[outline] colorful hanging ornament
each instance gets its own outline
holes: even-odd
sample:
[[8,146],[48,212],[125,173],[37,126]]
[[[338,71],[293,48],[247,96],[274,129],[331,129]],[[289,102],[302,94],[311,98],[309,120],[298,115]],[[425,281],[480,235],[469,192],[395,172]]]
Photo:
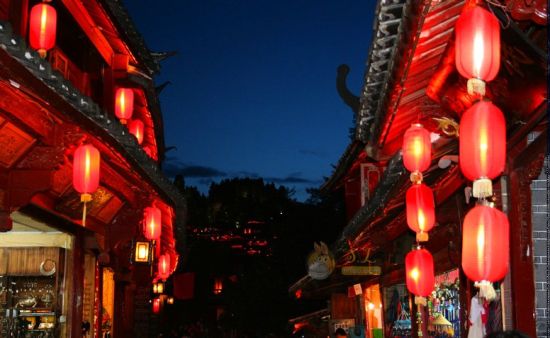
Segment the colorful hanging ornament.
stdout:
[[465,10],[457,20],[455,29],[456,33],[456,37],[455,60],[457,69],[462,76],[468,79],[467,89],[470,95],[477,94],[485,96],[485,83],[495,78],[499,70],[500,64],[500,28],[498,20],[492,13],[478,6],[474,6]]
[[475,281],[480,290],[480,295],[490,300],[496,295],[490,283],[500,280],[505,277],[508,270],[509,246],[509,223],[507,217],[504,213],[485,202],[486,203],[477,205],[466,214],[463,225],[462,252],[462,267],[465,274],[469,279]]
[[402,147],[403,161],[405,168],[411,172],[411,181],[416,182],[420,182],[422,179],[422,172],[428,169],[431,163],[431,143],[430,134],[422,125],[417,123],[408,128],[403,137],[403,145]]
[[465,177],[473,181],[473,196],[477,198],[484,198],[492,195],[492,184],[491,180],[500,175],[503,171],[505,166],[506,148],[506,123],[503,113],[493,104],[489,101],[479,101],[469,108],[463,115],[460,122],[459,133],[459,160],[461,170]]
[[134,91],[130,88],[118,88],[116,92],[115,101],[115,114],[120,120],[121,124],[126,124],[128,120],[132,117],[134,107]]
[[423,242],[429,239],[428,233],[433,227],[435,223],[435,204],[432,190],[429,187],[422,183],[415,183],[407,190],[406,197],[406,209],[407,223],[410,229],[416,233],[416,238],[418,242]]
[[56,10],[50,5],[45,3],[39,3],[32,7],[29,20],[30,24],[29,29],[29,41],[32,48],[38,51],[39,54],[43,59],[46,55],[47,51],[55,46],[57,18]]
[[85,227],[86,219],[86,203],[92,201],[92,195],[97,189],[99,185],[100,175],[100,153],[93,145],[88,144],[86,145],[82,145],[77,148],[74,154],[73,163],[73,186],[77,192],[81,193],[81,200],[84,204],[82,223]]

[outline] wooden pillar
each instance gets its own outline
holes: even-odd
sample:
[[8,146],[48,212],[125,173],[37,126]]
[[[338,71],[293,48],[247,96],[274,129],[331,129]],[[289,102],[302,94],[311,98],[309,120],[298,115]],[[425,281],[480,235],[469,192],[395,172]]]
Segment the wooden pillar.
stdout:
[[522,331],[532,337],[536,337],[535,312],[535,284],[534,277],[531,212],[532,208],[530,182],[539,175],[543,163],[546,146],[546,132],[541,135],[513,160],[508,181],[509,204],[510,240],[510,270],[512,289],[513,311],[512,317],[514,329]]
[[69,323],[71,327],[71,337],[82,337],[81,329],[83,306],[83,295],[84,273],[84,262],[83,239],[84,237],[83,230],[77,229],[75,236],[75,241],[73,259],[73,276],[65,276],[65,278],[72,278],[73,280],[72,284],[73,290],[66,290],[69,292],[73,292],[73,301],[71,310],[71,322]]

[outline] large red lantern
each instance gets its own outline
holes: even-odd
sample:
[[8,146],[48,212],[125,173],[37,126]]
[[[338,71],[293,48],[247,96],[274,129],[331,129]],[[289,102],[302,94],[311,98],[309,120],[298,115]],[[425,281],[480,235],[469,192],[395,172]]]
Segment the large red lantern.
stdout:
[[134,93],[132,89],[128,88],[118,88],[116,92],[115,103],[115,114],[120,120],[121,124],[126,124],[126,121],[130,119],[133,113],[134,97]]
[[461,75],[468,79],[468,91],[470,95],[476,93],[481,95],[485,95],[485,82],[490,81],[495,78],[499,70],[500,64],[500,28],[498,20],[492,13],[478,6],[474,6],[465,10],[460,16],[456,23],[456,49],[455,60],[457,69]]
[[169,276],[170,274],[170,257],[168,254],[164,254],[159,257],[158,264],[158,274],[159,278],[165,281]]
[[[423,248],[416,248],[407,254],[405,261],[406,271],[406,282],[408,290],[417,297],[426,297],[430,295],[434,288],[435,281],[433,257],[429,251]],[[419,303],[419,300],[415,300],[416,303]]]
[[154,298],[152,304],[152,310],[154,314],[158,314],[160,311],[160,307],[161,303],[160,298]]
[[151,241],[159,240],[161,235],[161,212],[159,208],[153,206],[145,208],[144,230],[144,234],[147,239]]
[[38,51],[41,57],[45,57],[48,50],[54,47],[56,38],[56,31],[57,15],[55,10],[52,6],[45,3],[40,3],[32,7],[30,14],[29,41],[32,48]]
[[407,190],[406,197],[406,207],[407,223],[410,229],[416,232],[416,237],[418,242],[426,241],[428,240],[428,236],[427,232],[431,230],[435,223],[435,204],[432,190],[424,184],[420,183],[421,184],[414,184]]
[[85,227],[86,219],[86,203],[92,200],[92,193],[96,191],[99,185],[100,175],[100,152],[92,145],[88,144],[86,145],[82,145],[77,148],[74,154],[73,163],[73,186],[77,192],[81,193],[81,200],[84,204],[82,223]]
[[129,132],[137,138],[138,144],[142,144],[144,136],[144,124],[141,120],[137,119],[130,121],[128,128],[129,126]]
[[503,212],[490,206],[484,205],[477,205],[466,214],[463,225],[462,256],[462,265],[464,272],[468,278],[474,281],[486,281],[493,282],[504,278],[508,270],[509,244],[509,225],[507,217]]
[[402,149],[404,167],[411,172],[411,180],[418,181],[422,179],[421,172],[429,168],[431,161],[431,146],[430,133],[420,124],[414,124],[409,128],[408,128],[403,137],[403,144]]
[[467,110],[463,115],[460,122],[459,133],[459,158],[461,170],[465,177],[474,182],[473,187],[473,193],[474,197],[487,197],[492,195],[492,187],[491,180],[501,174],[505,167],[506,147],[506,125],[504,115],[495,105],[488,101],[479,101]]

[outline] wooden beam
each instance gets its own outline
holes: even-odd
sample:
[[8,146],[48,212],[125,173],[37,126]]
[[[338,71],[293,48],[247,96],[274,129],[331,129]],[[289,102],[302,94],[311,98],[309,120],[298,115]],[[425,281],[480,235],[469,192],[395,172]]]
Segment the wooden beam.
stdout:
[[113,61],[114,53],[113,49],[104,35],[85,8],[81,1],[67,0],[62,0],[63,3],[75,19],[86,35],[97,49],[100,54],[108,65],[111,66]]

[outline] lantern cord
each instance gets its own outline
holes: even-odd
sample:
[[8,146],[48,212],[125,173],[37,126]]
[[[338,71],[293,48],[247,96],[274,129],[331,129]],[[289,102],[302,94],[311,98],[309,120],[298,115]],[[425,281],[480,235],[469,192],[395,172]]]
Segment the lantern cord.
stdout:
[[504,14],[506,18],[506,22],[504,23],[499,20],[500,26],[501,24],[502,29],[506,29],[510,26],[511,22],[511,21],[510,17],[508,13],[510,10],[507,6],[493,0],[484,0],[491,6],[488,6],[488,7],[492,14],[496,16],[498,19],[498,17],[494,12],[493,6],[494,6],[501,9]]
[[82,223],[83,227],[87,226],[86,225],[86,220],[87,206],[87,202],[85,201],[82,203],[84,204],[83,208]]

